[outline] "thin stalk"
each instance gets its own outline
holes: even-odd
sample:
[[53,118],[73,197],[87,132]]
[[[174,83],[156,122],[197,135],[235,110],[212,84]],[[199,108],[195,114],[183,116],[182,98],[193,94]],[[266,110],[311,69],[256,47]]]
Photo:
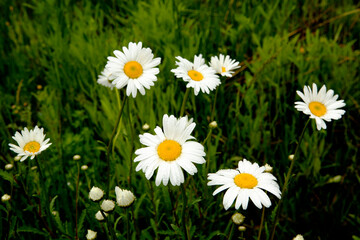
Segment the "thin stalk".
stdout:
[[288,184],[291,176],[292,170],[295,164],[296,159],[297,161],[298,151],[300,146],[305,132],[306,128],[309,123],[311,119],[309,118],[305,125],[299,138],[299,140],[295,151],[293,160],[291,162],[290,167],[287,173],[284,184],[281,194],[281,198],[278,203],[275,217],[272,230],[271,236],[271,240],[275,239],[274,238],[276,228],[278,219],[281,211],[281,205],[284,198],[284,194],[286,193]]
[[107,197],[109,196],[110,184],[111,177],[110,176],[110,151],[113,141],[113,139],[117,129],[120,122],[121,117],[123,112],[124,106],[125,103],[127,98],[125,94],[124,97],[121,108],[119,112],[118,118],[117,118],[114,129],[113,128],[112,134],[111,136],[106,150],[107,150],[107,187]]
[[230,231],[227,239],[230,240],[232,239],[234,231],[234,225],[236,224],[232,223]]
[[151,200],[153,207],[155,223],[155,232],[156,238],[154,239],[158,240],[159,239],[158,228],[158,221],[157,210],[155,200],[154,187],[153,189],[152,183],[153,182],[149,181],[148,182],[150,186],[150,194]]
[[127,240],[128,240],[132,239],[130,237],[130,221],[128,209],[127,207],[125,210],[125,212],[127,220],[126,226],[127,230]]
[[262,239],[261,238],[261,235],[264,222],[265,212],[265,207],[263,207],[262,212],[261,220],[258,236],[258,240]]
[[185,93],[184,96],[180,112],[180,117],[182,117],[184,115],[186,103],[187,100],[190,92],[190,88],[187,88]]
[[216,90],[215,94],[214,101],[211,112],[210,119],[211,119],[210,122],[212,122],[214,118],[216,104],[218,92],[219,87],[217,87]]
[[132,190],[132,184],[131,186],[132,179],[133,161],[132,156],[133,158],[134,142],[134,126],[132,124],[130,110],[130,101],[128,101],[127,108],[129,124],[129,126],[131,138],[130,142],[131,142],[130,152],[129,163],[130,161],[129,168],[129,177],[128,181],[130,189]]
[[77,173],[76,188],[76,192],[75,207],[75,228],[76,232],[75,239],[79,239],[78,234],[78,205],[79,189],[79,185],[80,169],[79,162],[77,162],[77,168],[78,172]]
[[189,230],[187,227],[186,215],[187,201],[186,193],[185,189],[184,184],[181,184],[182,188],[181,186],[183,198],[182,218],[182,222],[183,230],[185,234],[185,238],[186,240],[190,240],[191,239],[190,235]]

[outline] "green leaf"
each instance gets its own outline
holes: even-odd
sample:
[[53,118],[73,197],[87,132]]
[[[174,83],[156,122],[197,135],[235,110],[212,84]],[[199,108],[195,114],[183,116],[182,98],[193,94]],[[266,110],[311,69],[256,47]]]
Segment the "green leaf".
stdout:
[[5,171],[0,169],[0,175],[3,179],[9,181],[12,185],[14,181],[13,176],[13,175]]
[[17,233],[26,232],[37,234],[45,236],[48,236],[48,234],[36,228],[31,227],[27,226],[21,226],[23,227],[19,227],[17,230]]

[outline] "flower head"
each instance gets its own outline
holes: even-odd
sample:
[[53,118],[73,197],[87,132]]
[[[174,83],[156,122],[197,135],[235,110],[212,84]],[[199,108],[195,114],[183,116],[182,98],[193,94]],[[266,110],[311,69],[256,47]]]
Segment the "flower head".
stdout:
[[88,230],[86,237],[87,240],[92,240],[96,239],[97,235],[97,232],[93,231],[89,229]]
[[203,59],[201,54],[198,56],[194,56],[194,63],[191,62],[179,56],[175,57],[180,61],[176,62],[177,68],[171,70],[177,78],[183,78],[184,82],[188,82],[186,86],[187,88],[191,87],[194,88],[194,94],[197,96],[200,90],[205,93],[209,94],[210,90],[214,90],[220,84],[220,80],[214,69],[205,64],[205,60]]
[[256,163],[251,164],[250,162],[245,159],[238,162],[238,168],[234,170],[232,169],[219,170],[218,172],[208,174],[208,186],[217,185],[222,185],[214,191],[213,196],[220,192],[227,189],[223,199],[223,204],[226,211],[233,203],[236,198],[235,207],[237,210],[241,205],[244,210],[247,209],[249,197],[258,209],[262,209],[262,206],[271,207],[271,202],[264,190],[270,192],[280,199],[281,193],[275,177],[272,174],[264,172],[266,167],[261,167]]
[[10,143],[9,145],[11,150],[18,154],[19,155],[16,156],[21,157],[20,162],[24,161],[27,157],[31,157],[31,159],[32,159],[46,149],[52,144],[48,142],[51,140],[49,138],[45,140],[45,135],[43,132],[43,128],[39,128],[38,126],[35,126],[35,128],[29,131],[26,127],[21,132],[21,134],[17,131],[13,137],[13,139],[17,142],[18,146],[15,145]]
[[134,195],[131,191],[127,190],[120,189],[117,185],[115,188],[116,199],[116,203],[117,201],[118,206],[123,207],[127,207],[131,205],[135,200],[136,199]]
[[108,57],[108,61],[105,67],[109,70],[110,74],[108,77],[116,88],[120,89],[127,86],[126,91],[127,96],[130,96],[130,93],[135,98],[138,90],[143,96],[145,93],[145,88],[148,89],[152,86],[157,79],[156,74],[160,73],[159,72],[159,68],[155,68],[161,63],[161,58],[154,58],[151,48],[142,48],[142,42],[136,43],[130,42],[127,48],[123,46],[123,52],[116,50],[114,52],[115,57]]
[[155,184],[158,186],[161,182],[166,186],[170,180],[172,185],[177,186],[184,182],[184,175],[182,169],[183,169],[191,175],[197,172],[197,169],[193,163],[201,164],[205,163],[204,155],[205,157],[204,147],[199,143],[195,141],[187,141],[195,138],[191,134],[196,125],[191,119],[190,122],[186,116],[179,119],[175,118],[173,115],[169,116],[165,114],[163,117],[163,130],[158,125],[154,130],[157,135],[154,135],[147,133],[140,135],[140,142],[148,147],[146,147],[136,150],[135,154],[139,155],[133,160],[140,163],[136,166],[136,171],[142,170],[145,174],[146,179],[150,179],[153,175],[155,170],[158,169]]
[[115,206],[115,204],[113,200],[103,200],[103,203],[102,201],[100,208],[101,206],[101,209],[105,212],[110,212],[114,210]]
[[97,202],[95,201],[100,201],[102,198],[104,194],[104,191],[98,187],[93,186],[89,193],[89,196],[90,200],[94,201]]
[[95,218],[99,221],[103,221],[105,219],[104,216],[107,217],[108,213],[104,212],[103,213],[100,209],[95,215]]
[[303,102],[299,101],[295,102],[295,108],[299,111],[301,111],[305,114],[310,115],[310,118],[315,119],[318,130],[326,129],[325,121],[329,122],[333,119],[336,120],[340,119],[345,112],[345,110],[339,109],[346,105],[343,100],[337,100],[339,95],[334,95],[334,91],[330,89],[327,92],[324,84],[318,93],[317,89],[317,85],[313,83],[312,89],[308,86],[304,86],[304,92],[297,91],[297,94],[302,98]]
[[232,220],[235,224],[239,225],[244,222],[245,218],[245,216],[240,213],[236,213],[232,215]]
[[304,237],[300,234],[296,235],[293,239],[294,240],[304,240]]
[[98,79],[97,82],[102,85],[111,89],[115,86],[112,84],[112,80],[109,78],[112,76],[112,72],[107,68],[105,67],[103,71],[102,71],[100,75],[98,75]]
[[235,60],[230,59],[230,55],[226,55],[226,57],[222,54],[220,54],[219,57],[215,56],[211,57],[210,65],[216,72],[222,76],[232,77],[232,74],[235,72],[231,70],[234,70],[240,68],[239,62],[238,62]]
[[7,194],[5,194],[1,197],[1,201],[4,202],[6,202],[10,200],[11,198],[11,196]]

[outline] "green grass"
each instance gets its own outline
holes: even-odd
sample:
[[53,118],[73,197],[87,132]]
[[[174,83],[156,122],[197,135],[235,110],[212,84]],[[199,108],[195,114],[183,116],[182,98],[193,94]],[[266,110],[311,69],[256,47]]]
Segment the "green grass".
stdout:
[[[142,172],[133,172],[133,185],[128,187],[129,163],[133,157],[132,144],[137,149],[141,147],[138,136],[144,132],[141,127],[145,122],[150,125],[150,134],[161,122],[163,114],[173,114],[178,117],[186,86],[169,71],[175,67],[175,55],[191,59],[196,54],[203,54],[207,61],[220,52],[240,61],[242,66],[232,78],[224,80],[218,88],[215,116],[218,125],[205,147],[210,173],[225,168],[235,168],[241,158],[262,164],[268,163],[274,167],[274,174],[282,187],[289,164],[288,155],[293,153],[307,117],[294,109],[294,101],[299,99],[295,91],[314,83],[334,90],[346,103],[346,113],[341,119],[327,124],[328,130],[317,131],[313,121],[306,130],[292,180],[284,201],[275,239],[291,239],[300,232],[307,239],[350,239],[354,236],[360,237],[359,200],[360,95],[359,60],[360,5],[350,1],[187,1],[111,1],[99,3],[87,1],[33,0],[28,2],[4,0],[0,4],[1,19],[0,58],[0,127],[1,167],[13,162],[14,168],[10,171],[0,170],[0,194],[10,193],[12,200],[0,205],[0,239],[50,239],[49,232],[37,215],[41,201],[41,214],[57,239],[75,238],[75,206],[77,163],[71,158],[76,154],[81,155],[80,165],[88,164],[89,170],[80,172],[78,230],[80,239],[84,239],[88,228],[98,232],[98,240],[106,237],[103,226],[93,217],[99,207],[88,199],[89,188],[95,185],[106,189],[106,147],[115,124],[123,91],[116,92],[97,84],[96,80],[114,50],[142,40],[144,46],[151,48],[156,56],[162,58],[157,83],[144,95],[129,99],[130,109],[125,108],[116,140],[111,168],[112,174],[111,199],[115,198],[113,187],[131,188],[138,199],[129,211],[137,220],[129,226],[132,239],[137,239],[136,230],[141,231],[141,239],[180,239],[184,237],[181,225],[181,187],[155,187],[154,176],[149,182]],[[197,165],[199,172],[190,179],[185,189],[188,200],[187,217],[192,239],[227,239],[232,229],[231,217],[235,209],[223,210],[221,194],[211,196],[215,188],[206,186],[206,166]],[[43,126],[53,145],[39,156],[46,182],[40,182],[38,170],[30,170],[36,161],[14,162],[14,153],[9,150],[8,143],[14,143],[11,137],[18,130],[36,125]],[[185,112],[197,123],[194,134],[200,143],[206,138],[215,91],[208,95],[201,93],[195,97],[191,91]],[[234,226],[233,239],[256,239],[260,223],[261,211],[251,204],[246,211],[240,211],[245,217],[246,232],[241,233]],[[109,220],[115,222],[119,240],[127,238],[126,213],[118,207]],[[276,199],[272,197],[272,206],[266,210],[266,220],[263,239],[269,238]],[[328,182],[335,175],[342,175],[339,183]],[[20,180],[24,182],[29,199],[25,197]],[[136,134],[133,142],[131,135],[131,128]],[[45,197],[40,191],[49,193]],[[55,217],[51,211],[59,212]]]

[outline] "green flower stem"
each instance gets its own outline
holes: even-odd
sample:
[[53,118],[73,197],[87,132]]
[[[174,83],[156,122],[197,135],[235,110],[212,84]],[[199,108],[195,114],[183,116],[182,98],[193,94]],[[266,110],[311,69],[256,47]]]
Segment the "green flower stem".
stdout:
[[79,190],[79,185],[80,169],[79,162],[77,162],[77,174],[76,187],[76,191],[75,208],[75,228],[76,232],[75,239],[79,239],[78,234],[78,206]]
[[180,112],[180,116],[178,117],[182,117],[184,115],[186,102],[188,98],[190,92],[190,88],[187,88],[185,93],[184,96]]
[[264,222],[265,212],[265,208],[263,205],[261,220],[259,231],[258,236],[258,240],[259,240],[261,239],[261,235]]
[[228,238],[226,239],[231,240],[232,239],[234,231],[234,225],[236,224],[232,223],[231,224],[231,228],[229,232]]
[[133,163],[133,159],[134,143],[134,126],[132,125],[130,109],[130,100],[129,100],[127,105],[127,109],[128,115],[129,126],[131,138],[130,142],[131,142],[130,152],[129,161],[129,177],[128,181],[129,187],[132,191],[133,190],[132,187],[132,183],[131,185],[132,179]]
[[186,215],[187,201],[186,193],[184,184],[181,184],[182,193],[183,197],[183,201],[182,216],[182,222],[183,230],[185,234],[185,238],[186,240],[190,240],[191,239],[190,235],[189,230],[187,227]]
[[309,118],[305,125],[299,138],[299,140],[295,151],[293,160],[291,162],[290,167],[287,173],[284,184],[281,194],[281,198],[278,203],[275,217],[272,230],[271,236],[271,240],[275,239],[274,238],[276,228],[278,219],[281,211],[281,205],[284,198],[284,194],[286,193],[288,184],[291,177],[292,170],[295,164],[296,159],[297,161],[298,151],[300,146],[305,132],[306,128],[309,123],[311,119]]
[[128,208],[125,208],[125,213],[127,221],[126,225],[127,231],[127,240],[130,240],[131,239],[130,230],[130,220]]
[[125,93],[124,97],[120,111],[117,119],[111,136],[106,150],[107,150],[107,190],[106,195],[108,199],[110,187],[110,182],[111,178],[110,174],[110,150],[112,146],[114,137],[117,129],[119,125],[120,121],[123,112],[125,101],[126,103],[127,97]]
[[219,86],[218,88],[217,86],[215,94],[214,101],[211,112],[210,118],[210,122],[212,122],[214,120],[215,110],[217,98]]

